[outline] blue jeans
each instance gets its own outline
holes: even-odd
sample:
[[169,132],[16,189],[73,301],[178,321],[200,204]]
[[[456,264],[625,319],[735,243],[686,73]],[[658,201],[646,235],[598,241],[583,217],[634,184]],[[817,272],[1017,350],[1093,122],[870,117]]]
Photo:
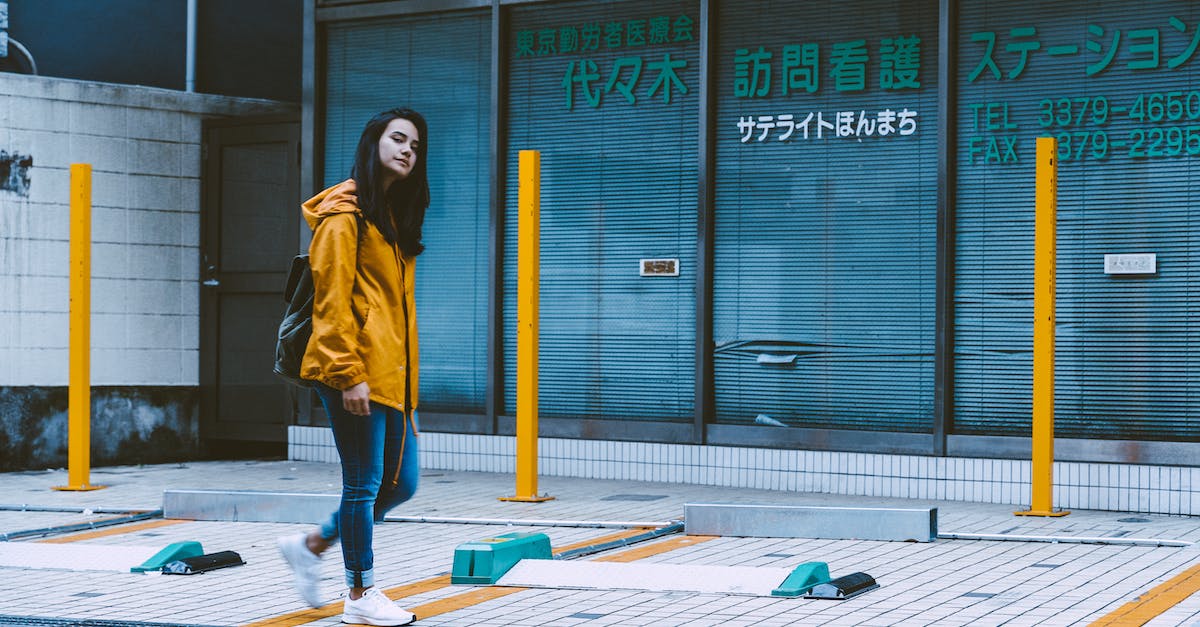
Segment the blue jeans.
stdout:
[[343,481],[342,495],[339,508],[320,529],[321,537],[331,541],[341,539],[347,586],[357,588],[374,586],[372,541],[374,523],[382,520],[387,512],[411,498],[416,491],[419,479],[418,446],[416,431],[417,416],[413,411],[413,421],[406,420],[403,412],[372,402],[370,416],[351,415],[343,408],[341,391],[316,382],[315,387],[329,417],[337,449],[340,455]]

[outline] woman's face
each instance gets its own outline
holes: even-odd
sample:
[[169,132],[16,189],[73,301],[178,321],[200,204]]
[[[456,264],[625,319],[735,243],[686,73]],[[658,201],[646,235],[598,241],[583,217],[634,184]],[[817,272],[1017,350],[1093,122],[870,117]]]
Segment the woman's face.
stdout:
[[417,150],[420,140],[417,129],[408,119],[396,118],[391,121],[385,129],[380,138],[378,148],[379,159],[383,169],[385,186],[390,186],[394,181],[406,179],[415,166],[418,157]]

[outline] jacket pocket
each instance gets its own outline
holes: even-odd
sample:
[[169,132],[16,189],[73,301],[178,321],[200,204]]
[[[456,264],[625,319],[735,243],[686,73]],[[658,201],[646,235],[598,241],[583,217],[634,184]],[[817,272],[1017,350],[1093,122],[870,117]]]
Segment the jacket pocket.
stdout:
[[369,303],[352,300],[351,305],[351,312],[354,318],[357,330],[361,333],[365,329],[371,312],[371,308]]

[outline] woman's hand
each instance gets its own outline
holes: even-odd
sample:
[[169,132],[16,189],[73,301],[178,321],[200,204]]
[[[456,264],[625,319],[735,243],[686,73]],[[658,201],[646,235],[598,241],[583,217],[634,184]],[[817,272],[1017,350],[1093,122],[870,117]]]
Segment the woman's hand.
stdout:
[[366,381],[357,384],[343,391],[343,408],[351,414],[363,416],[369,415],[370,411],[369,404],[369,387]]

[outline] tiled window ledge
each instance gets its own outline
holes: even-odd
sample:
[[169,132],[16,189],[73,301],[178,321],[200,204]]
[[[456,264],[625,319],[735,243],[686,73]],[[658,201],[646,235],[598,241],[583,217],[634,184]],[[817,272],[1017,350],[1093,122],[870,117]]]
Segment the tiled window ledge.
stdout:
[[[540,475],[682,483],[854,495],[1028,505],[1030,470],[1029,461],[730,447],[547,438],[539,438],[539,471]],[[1194,515],[1200,512],[1200,468],[1056,461],[1053,503],[1061,508]],[[515,437],[425,432],[421,434],[421,467],[429,469],[511,473],[515,471]],[[337,463],[338,457],[328,428],[291,426],[289,430],[289,460]]]

